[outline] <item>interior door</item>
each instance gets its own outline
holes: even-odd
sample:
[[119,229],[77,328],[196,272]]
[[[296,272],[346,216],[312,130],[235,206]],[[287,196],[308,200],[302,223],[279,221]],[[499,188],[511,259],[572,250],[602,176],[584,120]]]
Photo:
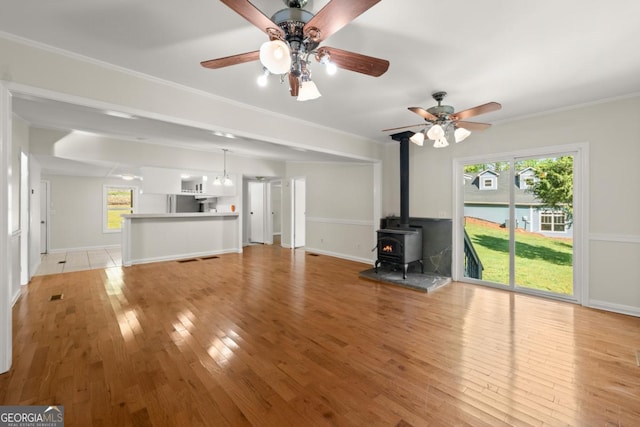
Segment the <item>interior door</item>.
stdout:
[[271,221],[272,225],[271,229],[273,236],[273,244],[281,245],[282,219],[282,185],[280,181],[276,181],[271,183]]
[[48,252],[48,225],[49,189],[49,181],[41,181],[40,190],[40,253],[43,254]]
[[306,215],[306,183],[304,178],[294,179],[293,204],[294,211],[293,220],[293,247],[296,248],[305,246],[306,224],[305,213]]
[[265,202],[265,187],[263,182],[249,182],[250,214],[250,224],[249,241],[253,243],[265,243],[265,238],[264,210]]

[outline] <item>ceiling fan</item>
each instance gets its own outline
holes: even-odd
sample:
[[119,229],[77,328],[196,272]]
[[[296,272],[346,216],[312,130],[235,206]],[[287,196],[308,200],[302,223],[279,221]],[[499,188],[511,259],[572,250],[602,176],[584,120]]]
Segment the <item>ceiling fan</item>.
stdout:
[[283,0],[287,7],[275,13],[270,19],[247,0],[220,0],[225,4],[269,36],[270,41],[264,43],[259,50],[200,62],[203,67],[216,69],[261,59],[265,71],[259,80],[266,84],[266,77],[270,74],[280,75],[283,82],[288,74],[291,95],[302,101],[319,97],[320,93],[311,79],[310,58],[314,57],[319,62],[328,66],[328,70],[336,67],[377,77],[385,73],[389,66],[389,61],[331,47],[319,47],[320,43],[381,0],[330,0],[316,15],[304,9],[309,0]]
[[[424,118],[427,126],[422,130],[414,134],[410,139],[410,141],[422,147],[425,137],[434,141],[434,148],[442,148],[448,146],[450,139],[456,142],[461,142],[469,136],[472,131],[481,131],[489,128],[492,124],[465,121],[464,119],[502,109],[501,104],[495,102],[491,102],[468,109],[462,111],[456,112],[452,106],[442,105],[442,101],[448,93],[443,91],[433,92],[432,96],[439,104],[426,110],[419,107],[409,107],[408,109],[413,112]],[[382,130],[383,132],[421,126],[425,124],[420,124],[412,125]]]

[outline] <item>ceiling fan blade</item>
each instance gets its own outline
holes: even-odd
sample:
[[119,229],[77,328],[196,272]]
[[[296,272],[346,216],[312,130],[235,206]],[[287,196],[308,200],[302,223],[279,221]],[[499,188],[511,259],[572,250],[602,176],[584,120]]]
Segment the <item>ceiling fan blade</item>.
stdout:
[[284,38],[284,33],[281,28],[265,15],[251,3],[247,0],[222,0],[220,1],[243,17],[252,24],[261,30],[270,35],[270,29],[274,30]]
[[457,127],[461,127],[471,131],[482,131],[492,126],[490,125],[492,124],[482,123],[473,122],[461,121],[455,121],[455,123]]
[[416,124],[412,125],[397,127],[395,128],[383,129],[382,132],[394,131],[396,130],[405,129],[409,128],[414,127],[424,126],[426,124],[422,123],[419,123],[421,124]]
[[335,48],[329,47],[323,47],[317,50],[316,58],[319,60],[325,55],[329,55],[330,61],[334,63],[340,68],[376,77],[378,77],[386,72],[389,66],[389,61],[356,53]]
[[420,107],[408,107],[409,110],[419,115],[425,119],[428,120],[434,121],[438,120],[438,118],[424,109]]
[[502,109],[501,108],[501,104],[494,102],[490,102],[488,103],[455,113],[453,115],[455,119],[460,120],[479,115]]
[[320,30],[318,42],[326,39],[333,34],[380,1],[381,0],[331,0],[308,22],[304,26],[303,30],[305,35],[311,30]]
[[248,62],[260,59],[259,58],[259,51],[255,51],[231,56],[215,59],[200,62],[203,67],[213,69],[217,69],[229,66]]
[[300,83],[300,82],[297,76],[296,76],[291,73],[289,73],[289,78],[290,92],[291,96],[293,96],[297,97],[299,93]]

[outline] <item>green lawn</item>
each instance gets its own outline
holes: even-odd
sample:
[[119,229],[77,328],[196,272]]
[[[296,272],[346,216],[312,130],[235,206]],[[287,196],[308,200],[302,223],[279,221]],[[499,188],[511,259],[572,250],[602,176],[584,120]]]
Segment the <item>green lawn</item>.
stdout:
[[[515,259],[516,285],[568,295],[572,294],[573,280],[573,271],[572,262],[573,246],[571,240],[546,237],[538,234],[523,232],[520,230],[516,232],[516,255]],[[482,279],[486,281],[509,284],[509,237],[507,229],[497,227],[468,220],[465,228],[484,267]]]
[[121,215],[131,213],[130,210],[125,211],[121,210],[107,210],[107,217],[108,229],[112,230],[121,229],[121,219],[122,221]]

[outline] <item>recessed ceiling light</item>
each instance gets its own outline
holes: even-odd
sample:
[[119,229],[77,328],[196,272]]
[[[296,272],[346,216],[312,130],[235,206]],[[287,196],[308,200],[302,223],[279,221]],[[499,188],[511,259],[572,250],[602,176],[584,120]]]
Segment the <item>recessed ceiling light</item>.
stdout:
[[87,131],[75,129],[72,132],[75,134],[81,135],[94,136],[100,136],[98,133]]
[[122,180],[130,181],[136,179],[140,179],[141,181],[141,177],[133,174],[121,174],[120,176]]
[[233,139],[237,137],[233,134],[225,132],[217,131],[213,131],[213,133],[214,135],[228,138]]
[[136,117],[128,113],[117,111],[109,110],[105,110],[104,113],[110,116],[121,118],[130,119],[132,119]]

